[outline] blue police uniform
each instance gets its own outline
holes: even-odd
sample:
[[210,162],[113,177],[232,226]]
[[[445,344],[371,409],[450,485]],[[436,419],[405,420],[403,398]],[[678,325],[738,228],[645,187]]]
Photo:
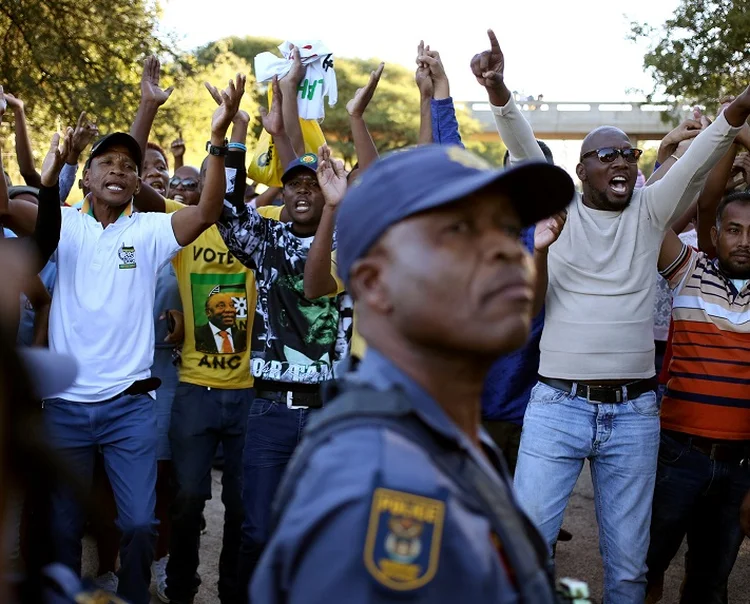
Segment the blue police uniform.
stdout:
[[[436,603],[509,603],[522,601],[501,542],[490,522],[466,496],[463,488],[436,463],[426,449],[400,432],[384,425],[362,425],[336,432],[311,452],[284,508],[283,515],[255,573],[251,586],[251,602],[267,604],[288,603],[373,603],[393,601],[394,597],[411,601]],[[456,426],[425,391],[377,351],[370,349],[358,370],[356,381],[380,391],[398,389],[408,400],[419,419],[450,449],[482,469],[488,483],[507,495],[508,512],[521,517],[501,455],[487,435],[481,434],[482,452]],[[540,570],[533,591],[535,603],[554,602],[553,588],[545,572]]]

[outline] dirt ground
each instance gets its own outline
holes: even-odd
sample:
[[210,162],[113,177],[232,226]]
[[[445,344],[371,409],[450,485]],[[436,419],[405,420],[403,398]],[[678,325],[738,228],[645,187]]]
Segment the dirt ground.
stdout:
[[[564,525],[574,536],[572,541],[560,544],[557,549],[557,567],[559,576],[572,577],[589,582],[594,602],[601,602],[602,592],[602,563],[598,548],[598,533],[596,525],[590,473],[587,466],[579,480],[567,510]],[[221,534],[223,518],[223,506],[220,500],[220,472],[213,471],[213,488],[214,496],[207,506],[206,515],[208,533],[202,537],[200,574],[203,582],[194,604],[218,604],[216,583],[218,579],[218,563],[221,545]],[[750,544],[745,540],[729,583],[729,603],[746,604],[750,593]],[[663,604],[678,604],[678,592],[684,569],[684,546],[674,560],[665,578]],[[84,553],[84,572],[94,570],[95,555],[94,546],[87,542]],[[153,595],[152,604],[159,604],[159,600]]]

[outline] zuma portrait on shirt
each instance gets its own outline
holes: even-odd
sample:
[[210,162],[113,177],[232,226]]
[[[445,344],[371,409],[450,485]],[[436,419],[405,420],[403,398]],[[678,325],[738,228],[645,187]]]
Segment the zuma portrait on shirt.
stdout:
[[205,310],[207,321],[206,325],[195,326],[195,346],[197,351],[216,354],[229,354],[246,351],[247,345],[247,331],[237,327],[237,311],[231,293],[213,291],[207,298],[205,304]]

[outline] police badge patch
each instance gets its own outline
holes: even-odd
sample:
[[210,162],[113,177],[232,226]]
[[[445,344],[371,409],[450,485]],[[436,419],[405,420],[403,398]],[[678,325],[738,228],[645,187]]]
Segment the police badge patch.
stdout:
[[406,591],[417,589],[429,583],[437,572],[444,521],[445,501],[378,487],[374,492],[372,501],[364,553],[364,562],[368,571],[377,582],[393,590]]

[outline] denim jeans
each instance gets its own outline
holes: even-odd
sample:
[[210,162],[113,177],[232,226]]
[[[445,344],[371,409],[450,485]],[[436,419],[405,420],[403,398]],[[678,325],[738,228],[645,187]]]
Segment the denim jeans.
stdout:
[[243,501],[245,517],[242,529],[242,540],[239,575],[240,582],[247,588],[270,535],[271,508],[274,496],[287,466],[300,439],[309,414],[308,409],[290,409],[286,405],[258,398],[252,404],[248,418],[243,464]]
[[725,587],[744,537],[739,521],[740,507],[744,496],[750,489],[750,473],[746,463],[711,460],[710,456],[691,448],[690,444],[678,441],[663,431],[659,450],[657,476],[653,505],[651,529],[651,542],[647,557],[649,586],[658,581],[667,569],[687,533],[689,549],[687,560],[686,577],[681,604],[720,604],[725,601]]
[[239,588],[237,581],[238,556],[243,515],[241,494],[242,486],[242,452],[244,444],[247,413],[254,396],[254,389],[214,389],[181,382],[177,387],[172,407],[169,433],[174,471],[177,484],[177,493],[172,509],[172,523],[167,574],[167,595],[174,604],[191,602],[201,582],[197,575],[199,560],[201,517],[207,500],[211,499],[211,466],[218,446],[221,442],[226,457],[222,478],[222,499],[225,509],[222,549],[219,562],[218,595],[223,604],[235,603],[245,588]]
[[600,550],[604,565],[604,604],[643,604],[646,587],[646,560],[659,439],[659,406],[654,392],[648,392],[635,399],[617,404],[594,403],[539,382],[533,389],[524,419],[519,455],[514,482],[519,501],[552,549],[560,530],[566,506],[586,459],[590,461],[600,539]]
[[[148,604],[150,600],[151,565],[156,537],[155,502],[157,432],[154,401],[149,395],[122,395],[102,403],[80,403],[57,398],[44,401],[44,420],[52,446],[78,476],[84,487],[90,491],[97,447],[101,447],[106,471],[114,493],[117,510],[117,525],[121,533],[119,581],[118,595],[132,604]],[[86,518],[82,507],[69,490],[62,487],[52,497],[52,546],[55,559],[80,574],[83,530]]]

